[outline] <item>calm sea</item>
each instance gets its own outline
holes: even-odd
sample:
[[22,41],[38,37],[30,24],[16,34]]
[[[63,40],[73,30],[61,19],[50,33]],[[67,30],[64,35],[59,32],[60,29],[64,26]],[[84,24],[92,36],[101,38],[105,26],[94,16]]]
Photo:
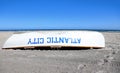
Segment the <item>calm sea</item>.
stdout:
[[120,30],[112,30],[108,29],[110,30],[100,29],[8,29],[2,30],[4,29],[1,30],[0,28],[0,31],[51,31],[60,30],[58,31],[63,30],[70,30],[75,31],[76,30],[80,30],[85,31],[83,30],[88,31],[93,31],[106,32],[120,32]]

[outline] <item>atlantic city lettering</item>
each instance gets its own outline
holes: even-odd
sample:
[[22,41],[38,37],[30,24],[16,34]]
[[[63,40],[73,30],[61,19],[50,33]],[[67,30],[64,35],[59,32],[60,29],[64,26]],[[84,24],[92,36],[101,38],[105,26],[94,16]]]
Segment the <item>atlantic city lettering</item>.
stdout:
[[51,43],[73,43],[71,44],[76,43],[80,43],[81,42],[81,38],[74,38],[60,37],[49,37],[45,38],[29,38],[28,43],[29,44],[38,44]]
[[34,39],[30,38],[29,39],[28,44],[44,44],[44,38],[32,38]]

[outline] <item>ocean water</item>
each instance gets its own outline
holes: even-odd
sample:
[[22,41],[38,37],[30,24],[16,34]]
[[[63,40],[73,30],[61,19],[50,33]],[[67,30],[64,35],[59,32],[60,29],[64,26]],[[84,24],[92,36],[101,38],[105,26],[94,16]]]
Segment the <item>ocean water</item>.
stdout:
[[93,31],[106,32],[120,32],[120,30],[117,30],[113,29],[115,30],[111,29],[0,29],[0,31],[51,31],[60,30],[58,31],[63,30],[61,31],[66,30],[70,30],[75,31],[76,30],[89,31]]

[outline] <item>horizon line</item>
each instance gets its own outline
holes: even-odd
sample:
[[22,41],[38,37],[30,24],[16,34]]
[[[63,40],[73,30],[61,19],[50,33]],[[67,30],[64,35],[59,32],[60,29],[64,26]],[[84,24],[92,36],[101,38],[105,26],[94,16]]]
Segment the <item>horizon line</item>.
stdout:
[[120,31],[119,29],[0,29],[0,31],[34,31],[45,30],[43,31],[48,30],[85,30],[98,31]]

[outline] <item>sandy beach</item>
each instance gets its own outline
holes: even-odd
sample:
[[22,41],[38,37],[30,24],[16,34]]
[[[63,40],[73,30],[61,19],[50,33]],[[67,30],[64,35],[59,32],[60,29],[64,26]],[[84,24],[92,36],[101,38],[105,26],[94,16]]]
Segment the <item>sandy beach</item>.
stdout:
[[4,43],[7,39],[10,36],[14,33],[16,32],[12,31],[1,31],[0,34],[0,73],[120,73],[120,32],[100,32],[104,35],[105,39],[105,43],[106,47],[101,49],[97,49],[79,50],[41,50],[43,51],[39,50],[2,50],[2,47]]

